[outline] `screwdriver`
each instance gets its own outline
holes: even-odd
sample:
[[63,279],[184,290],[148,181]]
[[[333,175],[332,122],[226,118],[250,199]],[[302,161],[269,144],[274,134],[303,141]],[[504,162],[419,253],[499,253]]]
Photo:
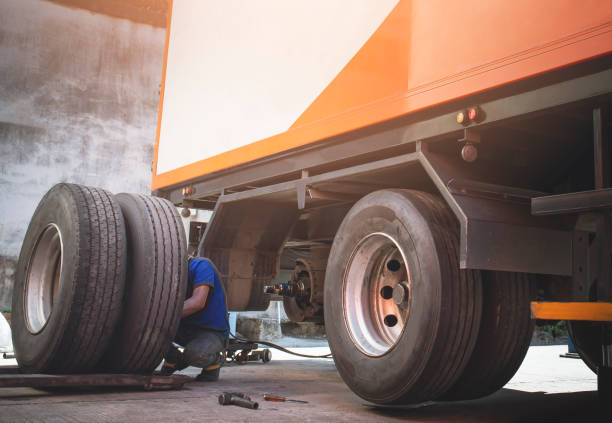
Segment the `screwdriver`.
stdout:
[[297,400],[293,399],[289,399],[285,397],[281,396],[272,395],[268,394],[264,394],[264,400],[268,401],[277,402],[287,402],[304,403],[308,403],[308,401]]

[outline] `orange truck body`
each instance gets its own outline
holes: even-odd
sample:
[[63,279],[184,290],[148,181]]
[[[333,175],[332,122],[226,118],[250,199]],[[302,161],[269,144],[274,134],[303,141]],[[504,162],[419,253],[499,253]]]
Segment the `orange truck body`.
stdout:
[[[223,143],[204,131],[185,138],[164,130],[164,125],[185,128],[194,125],[193,102],[177,100],[167,105],[172,79],[183,78],[184,70],[208,55],[209,45],[213,59],[215,54],[240,55],[240,51],[217,51],[210,45],[233,33],[233,48],[241,43],[241,36],[252,41],[253,33],[240,33],[242,27],[232,27],[233,2],[227,2],[227,12],[215,18],[228,21],[219,24],[229,26],[229,33],[214,41],[204,34],[180,34],[190,25],[196,27],[208,25],[200,17],[215,1],[170,0],[170,5],[152,184],[152,190],[179,185],[193,179],[348,132],[566,66],[607,54],[612,51],[612,2],[599,0],[572,1],[568,0],[466,1],[458,2],[415,0],[392,1],[382,13],[382,20],[359,48],[320,91],[311,93],[313,99],[294,121],[261,137],[262,131],[252,139],[242,137],[239,147],[203,152],[192,151],[194,144]],[[184,150],[187,157],[161,169],[160,161],[170,151]],[[226,110],[227,118],[220,123],[222,131],[231,131],[233,125],[241,125],[240,115],[233,120],[234,110]],[[192,97],[201,96],[202,105],[208,102],[206,87],[187,81],[193,88]],[[270,17],[270,25],[276,25],[291,8],[287,6]],[[277,37],[302,37],[301,43],[308,43],[309,33],[297,34],[279,33]],[[254,57],[248,67],[260,67],[269,57]],[[242,93],[245,98],[261,95],[259,87]],[[266,13],[265,5],[274,7],[279,1],[267,0],[257,6]],[[235,82],[230,79],[212,81],[218,85],[231,85]],[[339,5],[348,8],[360,2],[339,1]],[[193,48],[180,51],[179,44],[193,43]],[[362,3],[360,13],[367,16],[370,10]],[[263,105],[274,100],[261,97],[258,101]],[[248,79],[250,72],[248,68],[240,77]],[[195,53],[189,57],[179,56],[186,51]],[[201,113],[217,106],[209,103]],[[253,87],[263,84],[261,80],[253,80]],[[336,7],[332,13],[342,13],[342,7]],[[265,16],[252,17],[261,20],[266,27]],[[312,22],[312,31],[317,31],[316,22]],[[210,77],[205,74],[199,74],[204,81]],[[318,1],[311,8],[322,7]],[[274,85],[274,78],[264,82]],[[236,110],[243,110],[243,106],[236,104]],[[338,24],[337,32],[344,30]],[[316,61],[308,66],[316,67]]]

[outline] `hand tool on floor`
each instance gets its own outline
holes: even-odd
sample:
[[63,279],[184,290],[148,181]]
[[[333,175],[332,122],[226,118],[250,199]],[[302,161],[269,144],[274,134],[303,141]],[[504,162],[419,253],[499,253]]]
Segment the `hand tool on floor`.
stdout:
[[226,391],[222,394],[230,395],[243,398],[248,400],[252,400],[252,398],[246,394],[241,392],[228,392]]
[[285,402],[304,403],[308,403],[308,401],[306,401],[291,399],[282,396],[278,396],[269,394],[264,394],[264,400],[268,401],[277,402]]
[[225,392],[219,396],[218,400],[221,405],[234,405],[246,408],[253,409],[258,409],[258,403],[250,400],[250,397],[243,394],[237,393]]

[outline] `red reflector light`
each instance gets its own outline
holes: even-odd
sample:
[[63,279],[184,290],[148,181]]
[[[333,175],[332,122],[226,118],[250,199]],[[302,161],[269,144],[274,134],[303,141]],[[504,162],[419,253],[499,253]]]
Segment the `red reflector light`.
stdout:
[[469,108],[468,115],[469,119],[473,121],[477,119],[478,115],[478,112],[476,108],[471,108],[470,110]]

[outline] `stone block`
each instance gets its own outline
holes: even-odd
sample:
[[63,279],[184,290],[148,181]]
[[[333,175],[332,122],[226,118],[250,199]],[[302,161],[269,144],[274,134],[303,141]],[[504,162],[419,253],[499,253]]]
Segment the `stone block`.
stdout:
[[275,319],[271,319],[241,316],[239,313],[237,320],[237,332],[244,337],[253,340],[265,340],[278,339],[282,337],[281,324]]

